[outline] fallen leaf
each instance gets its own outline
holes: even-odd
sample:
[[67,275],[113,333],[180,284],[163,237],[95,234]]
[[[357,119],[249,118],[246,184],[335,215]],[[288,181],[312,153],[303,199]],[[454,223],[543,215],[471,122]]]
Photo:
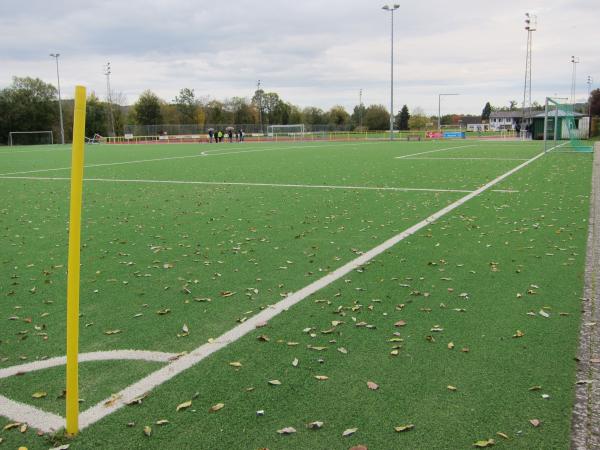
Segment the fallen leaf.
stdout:
[[43,398],[47,396],[47,393],[43,391],[39,391],[41,392],[36,392],[32,394],[32,398],[38,399]]
[[296,358],[294,358],[294,360],[292,362],[293,367],[297,367],[299,363],[299,360]]
[[144,426],[143,431],[144,435],[148,437],[150,437],[152,433],[152,428],[149,426]]
[[209,412],[214,412],[218,411],[224,407],[225,405],[222,403],[218,403],[214,405],[209,409]]
[[107,330],[103,333],[106,335],[113,335],[118,334],[122,332],[120,329],[117,329],[113,330]]
[[519,338],[524,336],[525,334],[521,330],[517,330],[515,334],[514,333],[513,338]]
[[357,428],[349,428],[351,429],[346,429],[342,434],[343,437],[347,437],[352,435],[359,429]]
[[349,353],[348,352],[346,348],[342,347],[341,347],[337,349],[340,353],[345,354]]
[[368,389],[372,390],[376,390],[379,389],[379,385],[374,382],[371,381],[367,381],[367,385]]
[[510,439],[508,435],[502,432],[497,432],[496,434],[501,437],[507,440],[509,440]]
[[281,381],[280,381],[276,379],[272,380],[270,380],[269,379],[268,384],[273,385],[280,385],[282,384]]
[[315,378],[320,381],[324,381],[328,380],[328,376],[322,375],[316,375]]
[[529,391],[534,391],[541,390],[542,388],[542,386],[538,385],[536,385],[531,387],[530,386]]
[[26,423],[22,423],[19,429],[19,430],[21,433],[25,433],[26,432],[28,428],[28,424]]
[[308,424],[307,423],[307,428],[312,429],[321,429],[324,423],[319,421],[315,421]]
[[530,419],[529,422],[533,427],[539,427],[541,423],[541,421],[537,419]]
[[296,429],[295,429],[292,427],[287,427],[279,430],[277,430],[277,433],[284,435],[287,435],[291,434],[296,433]]
[[394,427],[394,430],[397,432],[402,432],[411,430],[414,428],[414,424],[406,424],[408,425],[403,425]]
[[495,443],[494,439],[489,439],[487,440],[481,440],[477,441],[472,445],[475,447],[481,448],[490,447],[494,445],[495,445]]
[[192,401],[190,400],[187,401],[182,403],[177,406],[176,411],[184,410],[188,408],[192,405]]
[[368,450],[368,447],[367,447],[363,445],[358,445],[350,448],[349,450]]
[[22,423],[20,422],[13,422],[15,423],[10,423],[6,425],[3,427],[3,431],[9,430],[15,428],[16,428],[22,425]]
[[228,297],[232,296],[236,294],[236,292],[230,291],[223,291],[219,294],[223,297]]
[[448,390],[453,391],[457,391],[457,388],[455,386],[449,385],[447,387]]
[[235,361],[234,362],[230,362],[229,365],[233,367],[239,368],[243,366],[242,365],[241,362]]
[[454,349],[455,346],[453,342],[449,342],[447,345],[447,348],[451,350]]
[[396,327],[402,327],[406,325],[406,322],[403,320],[401,320],[397,322],[393,325]]
[[165,425],[169,423],[169,421],[165,419],[162,419],[155,422],[155,424],[159,426]]

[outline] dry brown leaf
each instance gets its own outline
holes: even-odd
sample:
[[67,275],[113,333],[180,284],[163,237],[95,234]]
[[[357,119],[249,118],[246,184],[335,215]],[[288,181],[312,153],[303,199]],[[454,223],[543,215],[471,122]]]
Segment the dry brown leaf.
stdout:
[[184,410],[188,408],[192,405],[192,401],[190,400],[187,401],[182,403],[177,406],[176,411]]
[[368,389],[373,390],[375,390],[379,389],[379,385],[372,381],[367,381],[367,385]]
[[269,379],[268,384],[278,386],[276,385],[280,385],[282,384],[281,381],[280,381],[276,379],[272,380],[270,380]]
[[324,423],[320,421],[315,421],[308,424],[307,423],[307,428],[312,429],[318,429],[322,428]]
[[408,425],[403,425],[395,427],[394,428],[395,431],[398,432],[403,432],[408,431],[414,429],[414,424],[406,424]]
[[316,375],[315,378],[320,381],[324,381],[328,380],[328,376],[322,375]]
[[152,433],[152,428],[149,426],[144,426],[143,431],[144,435],[148,437],[150,437]]
[[403,320],[401,320],[397,322],[393,325],[396,327],[402,327],[406,325],[406,322]]
[[359,429],[357,428],[348,428],[350,429],[346,429],[342,434],[343,437],[347,437],[352,435]]
[[214,405],[209,409],[209,412],[216,412],[223,408],[225,405],[222,403],[218,403]]
[[287,435],[291,434],[296,433],[296,429],[295,429],[292,427],[287,427],[279,430],[277,430],[277,433],[284,435]]
[[43,391],[39,391],[32,394],[32,398],[36,399],[40,399],[46,397],[47,395],[47,393]]
[[538,419],[530,419],[529,422],[533,427],[539,427],[541,423],[542,422]]

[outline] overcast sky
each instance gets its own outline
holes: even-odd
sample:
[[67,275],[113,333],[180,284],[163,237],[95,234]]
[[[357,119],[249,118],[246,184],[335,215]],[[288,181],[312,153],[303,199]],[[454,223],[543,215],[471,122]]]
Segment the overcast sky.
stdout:
[[[103,65],[109,60],[112,66],[111,87],[125,95],[128,103],[133,103],[144,89],[150,89],[170,102],[182,87],[194,88],[197,96],[207,96],[221,100],[234,96],[251,97],[260,78],[266,91],[275,91],[285,100],[301,106],[316,106],[326,109],[340,103],[350,111],[358,102],[361,88],[365,104],[381,103],[389,107],[390,81],[390,13],[380,10],[385,1],[363,0],[230,0],[226,2],[175,0],[0,0],[0,88],[6,87],[14,76],[33,76],[56,84],[55,62],[47,54],[59,51],[62,96],[72,97],[75,84],[83,84],[103,98],[107,94]],[[571,54],[581,58],[577,68],[577,98],[586,98],[588,74],[600,84],[600,0],[410,0],[399,0],[400,8],[395,14],[395,111],[405,102],[411,110],[419,106],[428,113],[437,114],[438,93],[460,93],[459,97],[443,98],[442,112],[480,113],[486,101],[501,107],[513,99],[522,103],[526,39],[524,12],[535,11],[538,16],[538,29],[533,36],[533,98],[541,103],[546,95],[569,96],[572,76]]]

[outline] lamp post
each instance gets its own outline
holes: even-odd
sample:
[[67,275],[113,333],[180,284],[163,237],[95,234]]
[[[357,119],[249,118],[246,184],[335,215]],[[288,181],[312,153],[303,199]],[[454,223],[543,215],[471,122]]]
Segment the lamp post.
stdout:
[[52,53],[48,56],[55,58],[56,62],[57,81],[58,91],[58,98],[59,112],[60,122],[61,140],[61,144],[65,144],[64,137],[64,129],[62,109],[61,100],[60,79],[59,72],[59,66],[58,59],[60,55],[59,53]]
[[393,103],[393,89],[394,85],[393,81],[394,77],[394,27],[394,11],[398,9],[401,6],[398,4],[387,4],[382,7],[382,9],[391,12],[391,61],[390,100],[390,140],[393,140],[393,135],[394,117],[393,110],[394,112]]
[[456,96],[461,94],[451,93],[440,93],[442,94],[438,94],[438,130],[441,131],[441,97],[444,96]]
[[593,78],[590,76],[587,77],[588,93],[588,118],[589,122],[588,131],[588,140],[591,136],[592,121],[591,112],[591,87],[593,83]]
[[104,75],[106,76],[107,90],[107,98],[109,110],[109,115],[111,128],[112,132],[112,136],[116,136],[115,131],[115,127],[114,116],[112,106],[112,98],[110,82],[111,68],[110,62],[108,62],[104,68]]
[[576,89],[576,65],[580,62],[578,57],[574,56],[571,57],[571,62],[573,67],[572,71],[572,75],[571,96],[571,103],[575,105]]

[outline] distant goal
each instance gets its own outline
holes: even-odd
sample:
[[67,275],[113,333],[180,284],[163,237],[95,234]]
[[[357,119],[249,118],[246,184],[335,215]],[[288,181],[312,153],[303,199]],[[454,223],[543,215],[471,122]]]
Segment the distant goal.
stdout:
[[53,144],[53,131],[13,131],[9,133],[9,138],[8,142],[9,146],[32,145],[49,145]]
[[267,136],[276,140],[303,140],[305,133],[305,129],[304,124],[289,124],[287,125],[269,125],[267,128]]

